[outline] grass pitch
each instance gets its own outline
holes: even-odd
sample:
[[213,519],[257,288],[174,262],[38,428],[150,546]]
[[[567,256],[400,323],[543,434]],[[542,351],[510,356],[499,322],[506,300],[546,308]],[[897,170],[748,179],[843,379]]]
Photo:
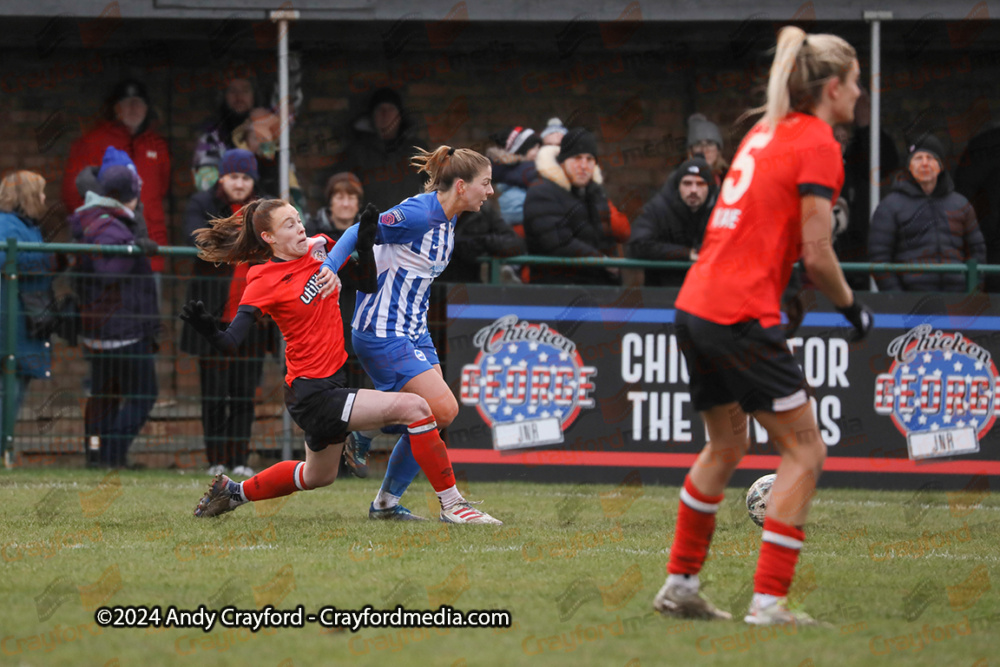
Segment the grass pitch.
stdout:
[[[830,629],[752,629],[741,622],[686,622],[653,614],[650,601],[662,583],[679,490],[635,484],[615,487],[472,482],[470,497],[487,499],[484,509],[505,521],[504,527],[370,523],[366,512],[379,480],[342,479],[329,488],[245,507],[216,520],[196,520],[190,515],[209,477],[161,471],[111,473],[75,470],[19,470],[0,472],[0,557],[3,561],[0,614],[0,665],[104,665],[243,664],[268,667],[316,665],[692,665],[696,664],[853,665],[883,664],[986,666],[1000,647],[1000,606],[997,537],[1000,532],[1000,501],[987,493],[818,491],[792,597]],[[303,604],[308,614],[322,607],[435,609],[443,603],[460,610],[509,609],[513,623],[509,629],[361,629],[357,633],[310,624],[301,629],[249,631],[216,626],[209,634],[197,629],[101,629],[94,623],[94,610],[102,604],[255,609],[269,604],[284,610]],[[741,618],[750,598],[760,532],[745,515],[742,490],[731,488],[719,517],[712,553],[702,574],[703,588],[718,606]],[[412,487],[403,504],[426,516],[436,500],[423,480]]]

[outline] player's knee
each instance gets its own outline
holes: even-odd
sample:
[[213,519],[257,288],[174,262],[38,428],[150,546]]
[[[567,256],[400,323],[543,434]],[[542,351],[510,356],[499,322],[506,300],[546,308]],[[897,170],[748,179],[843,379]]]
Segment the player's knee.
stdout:
[[414,394],[400,394],[396,406],[399,413],[393,416],[398,423],[410,424],[432,417],[433,413],[427,401],[421,396]]
[[453,396],[448,395],[447,400],[439,401],[434,407],[434,416],[439,428],[444,428],[451,424],[457,416],[459,407]]

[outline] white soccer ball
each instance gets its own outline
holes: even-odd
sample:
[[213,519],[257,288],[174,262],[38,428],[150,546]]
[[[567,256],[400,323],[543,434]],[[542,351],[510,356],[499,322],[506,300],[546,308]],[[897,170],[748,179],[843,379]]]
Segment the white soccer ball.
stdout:
[[752,484],[747,493],[746,498],[746,506],[750,517],[753,522],[762,528],[764,523],[766,508],[771,489],[776,478],[776,474],[769,474],[759,478]]

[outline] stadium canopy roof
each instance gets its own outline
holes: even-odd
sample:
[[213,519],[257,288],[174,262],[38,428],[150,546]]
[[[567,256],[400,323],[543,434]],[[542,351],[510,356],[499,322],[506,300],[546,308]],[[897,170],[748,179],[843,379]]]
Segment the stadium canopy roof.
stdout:
[[820,2],[813,0],[719,0],[681,1],[647,0],[638,2],[593,0],[586,3],[570,0],[509,0],[502,2],[479,0],[422,0],[418,3],[408,0],[289,0],[283,3],[275,0],[3,0],[0,4],[0,16],[97,18],[101,16],[128,19],[192,19],[221,18],[259,20],[279,9],[298,11],[302,20],[355,21],[444,20],[543,22],[639,20],[660,22],[751,21],[863,21],[865,12],[890,11],[893,20],[916,21],[947,21],[1000,17],[1000,2],[941,2],[937,0],[903,0]]

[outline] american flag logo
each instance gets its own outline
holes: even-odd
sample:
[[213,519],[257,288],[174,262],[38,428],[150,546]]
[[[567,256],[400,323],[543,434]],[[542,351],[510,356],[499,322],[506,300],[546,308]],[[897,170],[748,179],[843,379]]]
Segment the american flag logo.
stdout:
[[965,428],[975,429],[978,438],[982,438],[994,424],[1000,389],[997,370],[989,352],[958,332],[947,333],[932,329],[931,324],[921,324],[891,342],[887,351],[893,362],[888,371],[877,376],[875,387],[875,410],[878,414],[891,416],[893,423],[904,436],[914,433],[933,432]]
[[585,365],[574,343],[547,324],[519,321],[517,315],[506,315],[478,332],[473,339],[479,351],[474,361],[462,367],[460,397],[462,405],[476,407],[483,420],[489,425],[509,423],[524,423],[540,420],[558,419],[563,431],[571,425],[583,409],[595,407],[594,397],[597,368]]

